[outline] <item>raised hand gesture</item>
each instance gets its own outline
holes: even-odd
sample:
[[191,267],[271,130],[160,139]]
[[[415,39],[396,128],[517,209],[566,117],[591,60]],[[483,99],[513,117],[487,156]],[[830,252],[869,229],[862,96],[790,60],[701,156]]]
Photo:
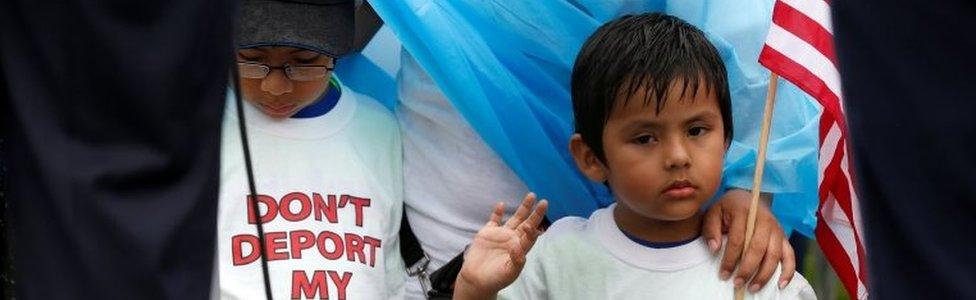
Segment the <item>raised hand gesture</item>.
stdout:
[[548,204],[546,200],[539,201],[535,206],[535,193],[528,193],[514,215],[503,224],[501,223],[504,211],[504,203],[498,203],[491,214],[489,221],[477,234],[465,254],[463,266],[457,280],[455,291],[455,299],[490,299],[499,291],[513,282],[519,275],[524,265],[527,254],[542,231],[537,228],[544,217]]

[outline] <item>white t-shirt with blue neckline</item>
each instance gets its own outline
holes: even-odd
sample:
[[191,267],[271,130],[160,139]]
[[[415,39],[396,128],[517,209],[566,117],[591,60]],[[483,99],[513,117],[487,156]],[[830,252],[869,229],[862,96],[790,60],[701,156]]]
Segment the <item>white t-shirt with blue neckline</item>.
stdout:
[[[274,299],[399,299],[404,297],[405,268],[399,250],[399,229],[402,213],[402,151],[397,123],[390,111],[373,99],[339,85],[333,92],[342,92],[332,107],[306,117],[279,119],[271,118],[248,104],[244,105],[255,182],[260,201],[268,256],[268,267]],[[248,188],[233,92],[229,92],[223,124],[221,155],[220,189],[217,225],[217,249],[214,279],[215,299],[264,299],[264,287],[260,260],[254,249],[257,242],[256,227],[249,217]]]
[[[722,281],[718,276],[721,259],[720,254],[711,254],[703,237],[679,246],[664,248],[653,248],[637,243],[625,235],[616,224],[613,217],[614,204],[609,207],[597,210],[588,219],[569,217],[558,220],[538,240],[528,255],[524,268],[517,280],[498,294],[501,299],[733,299],[734,287],[731,280]],[[793,280],[782,290],[775,284],[768,284],[756,293],[746,293],[746,299],[817,299],[808,282],[799,274],[795,274]],[[778,278],[781,270],[777,270],[772,278]]]

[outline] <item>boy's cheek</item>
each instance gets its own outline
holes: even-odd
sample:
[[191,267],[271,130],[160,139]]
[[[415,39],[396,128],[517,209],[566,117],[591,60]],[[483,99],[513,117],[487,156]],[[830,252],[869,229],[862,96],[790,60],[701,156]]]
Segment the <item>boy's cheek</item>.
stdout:
[[241,83],[240,88],[240,92],[243,100],[252,104],[256,103],[255,100],[258,95],[256,91],[260,88],[253,83],[249,81],[253,81],[249,79],[242,79],[240,83]]
[[709,190],[710,195],[713,195],[721,185],[725,151],[722,149],[713,149],[712,152],[708,156],[709,160],[698,162],[704,166],[701,174],[703,179],[701,183],[702,187]]

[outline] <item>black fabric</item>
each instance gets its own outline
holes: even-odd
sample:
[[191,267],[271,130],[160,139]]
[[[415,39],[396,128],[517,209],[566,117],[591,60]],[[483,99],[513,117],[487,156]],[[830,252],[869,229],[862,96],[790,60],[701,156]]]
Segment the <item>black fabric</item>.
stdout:
[[972,36],[976,27],[976,3],[966,0],[907,1],[903,0],[868,1],[858,0],[832,0],[835,35],[856,172],[857,185],[860,193],[868,259],[870,297],[874,299],[976,299],[976,241],[972,232],[976,225],[976,74],[976,39]]
[[461,252],[439,269],[430,274],[431,290],[428,294],[428,299],[450,299],[453,297],[454,285],[463,265],[464,259],[464,252]]
[[8,170],[8,200],[18,299],[209,299],[214,257],[218,193],[220,124],[233,47],[232,35],[235,1],[225,0],[58,1],[0,0],[0,78],[7,86],[0,99],[3,109],[0,119],[8,133],[4,154]]
[[[431,290],[428,294],[428,299],[451,299],[453,295],[453,285],[463,263],[463,251],[444,266],[437,270],[426,270],[432,285]],[[414,234],[410,226],[406,213],[404,212],[402,216],[399,234],[400,244],[400,253],[409,271],[420,266],[414,266],[423,259],[425,255],[419,241]],[[412,276],[422,276],[418,274]]]
[[[11,239],[8,238],[9,234],[8,230],[7,212],[8,202],[6,198],[7,192],[7,185],[6,181],[7,175],[7,169],[5,159],[6,139],[7,133],[5,122],[0,122],[0,296],[4,299],[13,299],[13,277],[12,258],[9,251]],[[0,95],[7,94],[6,83],[0,75]],[[10,109],[4,101],[0,101],[0,111],[6,111]],[[4,99],[1,95],[0,99]]]
[[370,2],[364,2],[356,9],[355,20],[355,35],[353,45],[353,51],[360,52],[366,47],[369,42],[382,26],[383,22],[369,3]]
[[418,240],[414,234],[410,226],[405,210],[402,215],[399,233],[400,245],[400,252],[407,268],[411,268],[424,257],[424,253]]
[[353,47],[355,31],[355,4],[353,0],[341,1],[335,4],[325,3],[300,3],[270,0],[243,0],[240,19],[237,25],[237,45],[244,48],[275,45],[293,46],[315,51],[335,58],[339,58],[349,53]]

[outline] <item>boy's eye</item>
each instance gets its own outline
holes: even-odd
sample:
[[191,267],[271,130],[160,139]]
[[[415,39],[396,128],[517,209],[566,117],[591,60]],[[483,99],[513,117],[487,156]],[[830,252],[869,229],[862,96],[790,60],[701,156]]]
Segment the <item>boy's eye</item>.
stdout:
[[651,135],[643,135],[638,137],[634,139],[634,141],[639,144],[646,144],[651,142],[655,140],[655,138]]
[[700,127],[694,127],[688,130],[688,134],[693,137],[702,135],[703,134],[707,131],[707,128],[698,126]]

